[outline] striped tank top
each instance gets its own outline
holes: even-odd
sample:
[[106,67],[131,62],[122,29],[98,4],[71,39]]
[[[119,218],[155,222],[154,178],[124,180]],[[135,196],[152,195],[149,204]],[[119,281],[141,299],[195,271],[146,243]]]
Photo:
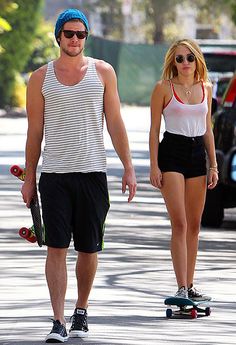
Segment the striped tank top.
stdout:
[[80,172],[85,173],[99,171],[106,172],[106,155],[103,137],[103,124],[104,120],[103,105],[104,87],[97,74],[94,58],[88,58],[88,67],[84,78],[77,84],[69,86],[60,83],[55,75],[53,61],[48,63],[47,70],[42,88],[42,92],[45,102],[44,115],[45,145],[43,155],[42,172],[53,173],[61,173]]

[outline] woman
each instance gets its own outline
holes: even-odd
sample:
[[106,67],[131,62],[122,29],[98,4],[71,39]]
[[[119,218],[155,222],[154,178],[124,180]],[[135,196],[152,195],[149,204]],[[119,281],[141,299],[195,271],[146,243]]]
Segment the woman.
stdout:
[[[166,53],[162,77],[153,90],[151,101],[150,155],[150,181],[153,186],[160,189],[166,204],[172,226],[171,249],[172,260],[178,286],[178,290],[175,296],[195,300],[210,300],[211,298],[201,293],[194,287],[193,282],[198,246],[198,241],[201,217],[204,206],[206,191],[206,185],[210,190],[216,186],[218,179],[218,174],[213,135],[211,125],[211,112],[212,86],[208,80],[206,64],[202,53],[199,47],[193,40],[185,39],[175,42]],[[165,131],[163,140],[159,143],[160,126],[162,113],[165,121]],[[206,153],[209,161],[208,173],[206,166]]]

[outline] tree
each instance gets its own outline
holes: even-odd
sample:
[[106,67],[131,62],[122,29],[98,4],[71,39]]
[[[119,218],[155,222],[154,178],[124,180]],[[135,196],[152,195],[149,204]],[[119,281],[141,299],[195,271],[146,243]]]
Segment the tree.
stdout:
[[228,15],[232,20],[236,14],[236,7],[235,0],[198,0],[197,5],[199,12],[205,11],[205,14],[206,12],[209,17],[209,15],[214,16],[219,15],[223,13]]
[[145,16],[148,20],[149,24],[148,32],[147,34],[152,37],[152,41],[154,44],[163,43],[165,40],[164,33],[164,29],[165,25],[172,21],[173,16],[175,13],[175,8],[179,1],[180,0],[133,0],[135,7],[140,10],[145,12]]
[[[176,5],[180,5],[180,0],[133,0],[134,5],[140,10],[145,11],[146,15],[146,22],[150,23],[146,26],[147,34],[150,38],[150,33],[154,44],[160,43],[165,41],[164,29],[171,23],[175,22]],[[197,17],[200,23],[210,23],[217,25],[221,14],[224,13],[236,23],[236,7],[235,0],[199,0],[195,2],[191,0],[182,0],[181,5],[186,5],[190,7],[190,8],[194,7],[197,13]]]
[[123,15],[122,8],[123,0],[112,0],[114,1],[106,0],[93,0],[93,1],[85,3],[83,7],[89,12],[96,10],[96,12],[100,13],[103,27],[103,36],[107,38],[111,38],[121,40],[123,39],[124,32],[123,31],[124,26],[123,25]]
[[235,2],[231,5],[232,13],[232,19],[235,25],[236,23],[236,3]]
[[[39,21],[41,15],[41,11],[43,0],[30,0],[26,1],[22,0],[15,0],[16,5],[14,10],[10,11],[7,6],[2,8],[1,15],[11,26],[12,30],[3,32],[0,37],[2,46],[4,51],[0,55],[0,108],[8,105],[14,105],[13,91],[15,79],[17,72],[22,72],[33,50],[33,41]],[[5,0],[5,4],[10,2]]]
[[[235,0],[198,0],[197,4],[195,6],[197,10],[197,20],[199,23],[206,24],[210,24],[214,26],[216,33],[218,28],[221,24],[221,18],[222,14],[226,15],[228,17],[229,21],[229,25],[236,24],[236,5]],[[188,4],[190,5],[191,4],[190,0],[188,0]]]

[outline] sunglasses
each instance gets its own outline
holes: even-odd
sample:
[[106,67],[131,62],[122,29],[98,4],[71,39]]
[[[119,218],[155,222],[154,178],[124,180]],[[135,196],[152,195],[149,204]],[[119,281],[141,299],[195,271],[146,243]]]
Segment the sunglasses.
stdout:
[[181,55],[177,55],[175,58],[176,62],[178,63],[182,63],[186,60],[187,62],[191,63],[195,61],[195,55],[191,53],[189,54],[188,54],[185,56]]
[[63,30],[64,36],[69,39],[70,39],[76,35],[78,39],[82,39],[87,38],[88,34],[88,32],[86,31],[79,31],[67,30]]

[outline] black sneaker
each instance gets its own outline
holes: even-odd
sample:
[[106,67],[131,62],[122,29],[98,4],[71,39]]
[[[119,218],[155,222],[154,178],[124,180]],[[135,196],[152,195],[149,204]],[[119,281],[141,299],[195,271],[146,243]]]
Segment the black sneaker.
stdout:
[[72,322],[72,325],[69,331],[69,336],[72,337],[78,337],[82,338],[84,337],[88,337],[89,329],[88,331],[87,317],[87,313],[86,309],[80,308],[76,308],[71,318]]
[[66,329],[64,325],[59,322],[61,321],[57,320],[53,320],[53,326],[51,331],[47,336],[45,340],[46,343],[62,343],[68,340],[68,337]]
[[211,297],[204,294],[196,289],[193,285],[192,283],[188,289],[188,295],[189,299],[193,300],[194,301],[210,301],[211,299]]

